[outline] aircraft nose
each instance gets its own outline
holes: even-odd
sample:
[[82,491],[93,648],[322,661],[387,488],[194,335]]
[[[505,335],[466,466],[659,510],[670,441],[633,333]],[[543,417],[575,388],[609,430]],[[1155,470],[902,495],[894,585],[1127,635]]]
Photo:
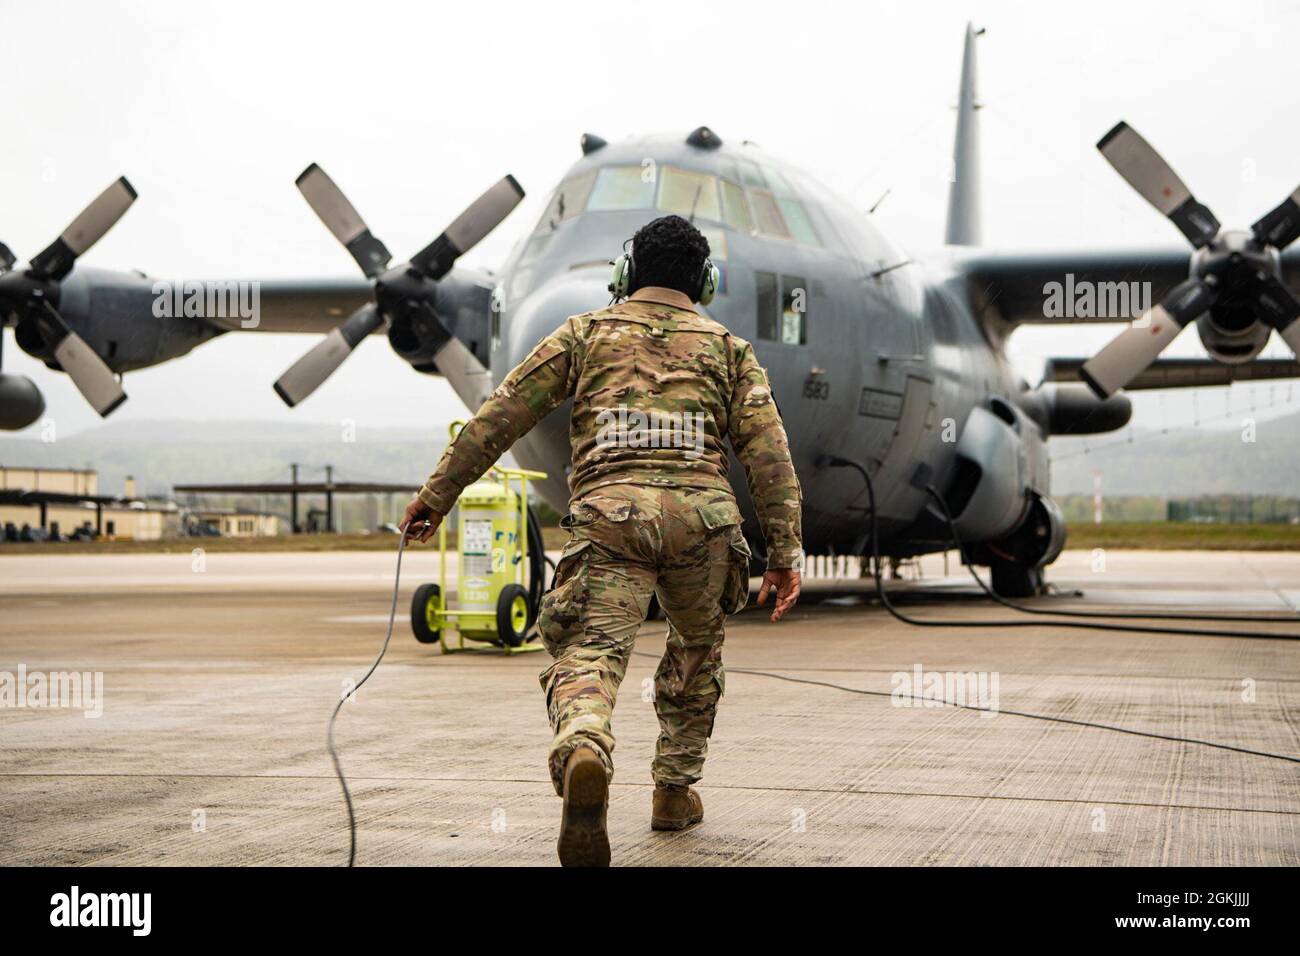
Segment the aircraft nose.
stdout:
[[[560,273],[536,289],[513,308],[508,305],[502,320],[503,355],[497,353],[502,367],[498,370],[494,361],[494,378],[502,377],[524,359],[541,340],[556,330],[571,316],[603,308],[609,301],[609,274],[605,268],[589,267]],[[567,480],[569,468],[568,403],[561,410],[549,416],[513,446],[511,453],[521,466],[547,473],[548,479],[537,483],[538,490],[554,507],[562,509],[568,498]]]
[[533,291],[514,308],[508,310],[503,327],[507,355],[502,374],[522,361],[542,339],[554,332],[568,317],[601,308],[608,303],[610,296],[608,290],[609,278],[607,270],[593,266],[558,274]]

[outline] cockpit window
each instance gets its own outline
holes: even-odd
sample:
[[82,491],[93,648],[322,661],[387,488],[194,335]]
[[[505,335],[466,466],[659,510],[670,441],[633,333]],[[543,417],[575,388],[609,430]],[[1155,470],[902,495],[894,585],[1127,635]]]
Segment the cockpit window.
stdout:
[[538,225],[538,229],[553,229],[563,221],[575,217],[583,212],[596,177],[597,171],[591,170],[563,181],[552,196],[547,208]]
[[710,175],[671,167],[662,167],[659,173],[658,209],[670,213],[674,213],[689,219],[700,218],[712,221],[720,221],[717,179]]
[[797,242],[815,245],[819,244],[819,240],[807,210],[801,202],[795,199],[787,198],[778,198],[777,203],[792,236]]
[[616,166],[599,169],[586,209],[593,211],[606,211],[629,210],[650,208],[653,204],[656,177],[649,171],[640,166]]
[[747,194],[757,225],[758,232],[763,235],[785,239],[792,238],[774,197],[768,190],[748,189]]
[[739,186],[724,179],[721,184],[722,210],[723,221],[732,228],[749,234],[754,228],[753,219],[745,199],[743,189]]
[[[796,195],[789,178],[772,167],[744,159],[720,158],[718,169],[721,177],[673,166],[621,165],[589,170],[565,179],[553,194],[535,232],[546,236],[563,222],[589,211],[659,210],[699,221],[722,223],[739,232],[815,245],[822,244],[807,206]],[[533,242],[525,249],[523,266],[538,260],[546,243]]]

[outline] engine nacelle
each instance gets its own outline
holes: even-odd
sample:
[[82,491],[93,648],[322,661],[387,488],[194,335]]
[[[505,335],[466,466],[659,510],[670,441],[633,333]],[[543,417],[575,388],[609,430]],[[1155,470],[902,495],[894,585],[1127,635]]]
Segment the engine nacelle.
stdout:
[[[92,268],[78,268],[58,286],[57,307],[70,327],[78,333],[115,373],[147,367],[186,354],[196,346],[219,334],[219,330],[199,317],[159,314],[160,290],[168,284],[134,273],[124,273]],[[24,351],[56,368],[50,344],[42,337],[37,324],[29,317],[20,318],[15,328],[15,340]]]
[[433,300],[404,295],[400,283],[387,280],[376,290],[390,321],[387,336],[392,349],[416,370],[428,374],[445,374],[446,370],[438,368],[435,358],[450,338],[456,338],[485,369],[490,363],[490,317],[497,315],[492,300],[492,286],[486,278],[470,270],[455,270],[438,283]]
[[1255,358],[1267,344],[1271,329],[1261,322],[1255,321],[1245,324],[1234,323],[1235,328],[1226,327],[1215,319],[1214,313],[1206,313],[1197,320],[1197,330],[1203,344],[1209,354],[1220,363],[1231,365],[1244,364]]
[[[1066,527],[1058,505],[1031,487],[1028,453],[1019,433],[1029,420],[1027,411],[1019,414],[1010,404],[994,396],[988,404],[971,410],[958,442],[955,479],[947,501],[967,554],[975,564],[1011,563],[1030,569],[1042,568],[1056,559],[1065,545]],[[1127,405],[1108,409],[1108,413],[1128,413]],[[1069,399],[1056,413],[1065,415],[1070,406]],[[1035,410],[1049,412],[1051,405]]]
[[957,445],[957,471],[949,502],[959,534],[965,540],[976,542],[1000,539],[1021,525],[1029,504],[1027,495],[1029,467],[1025,448],[1018,432],[1019,422],[1013,409],[1004,402],[997,406],[1002,415],[984,407],[974,407],[968,416]]
[[[1028,568],[1042,568],[1054,562],[1063,549],[1066,539],[1066,525],[1058,505],[1050,498],[1031,492],[1029,496],[1029,506],[1020,524],[1011,534],[981,550],[989,552],[1002,559],[1011,558],[1016,563]],[[988,555],[982,555],[984,561],[989,561]]]

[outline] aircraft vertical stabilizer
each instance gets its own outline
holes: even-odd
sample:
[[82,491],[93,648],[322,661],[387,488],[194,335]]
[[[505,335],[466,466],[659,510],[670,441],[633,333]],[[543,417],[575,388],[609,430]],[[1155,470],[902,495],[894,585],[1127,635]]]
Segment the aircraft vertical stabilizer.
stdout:
[[957,109],[957,118],[952,167],[950,173],[950,188],[945,238],[945,243],[951,245],[978,245],[981,240],[979,145],[977,111],[980,107],[976,90],[976,62],[975,41],[984,31],[968,23],[966,31]]

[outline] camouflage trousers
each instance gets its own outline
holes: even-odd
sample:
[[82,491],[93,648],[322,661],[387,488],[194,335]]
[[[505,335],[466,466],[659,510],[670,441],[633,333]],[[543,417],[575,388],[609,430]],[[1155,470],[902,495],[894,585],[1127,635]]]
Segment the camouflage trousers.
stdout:
[[611,717],[618,688],[624,677],[637,631],[645,619],[654,593],[668,621],[667,648],[654,677],[653,699],[660,728],[651,774],[657,784],[691,784],[700,778],[725,678],[721,658],[725,615],[740,610],[748,597],[749,551],[741,533],[739,510],[730,491],[610,484],[574,500],[563,523],[571,535],[556,566],[553,585],[543,600],[539,621],[542,640],[555,661],[540,675],[554,736],[549,758],[550,774],[560,794],[565,761],[577,746],[591,745],[613,775]]

